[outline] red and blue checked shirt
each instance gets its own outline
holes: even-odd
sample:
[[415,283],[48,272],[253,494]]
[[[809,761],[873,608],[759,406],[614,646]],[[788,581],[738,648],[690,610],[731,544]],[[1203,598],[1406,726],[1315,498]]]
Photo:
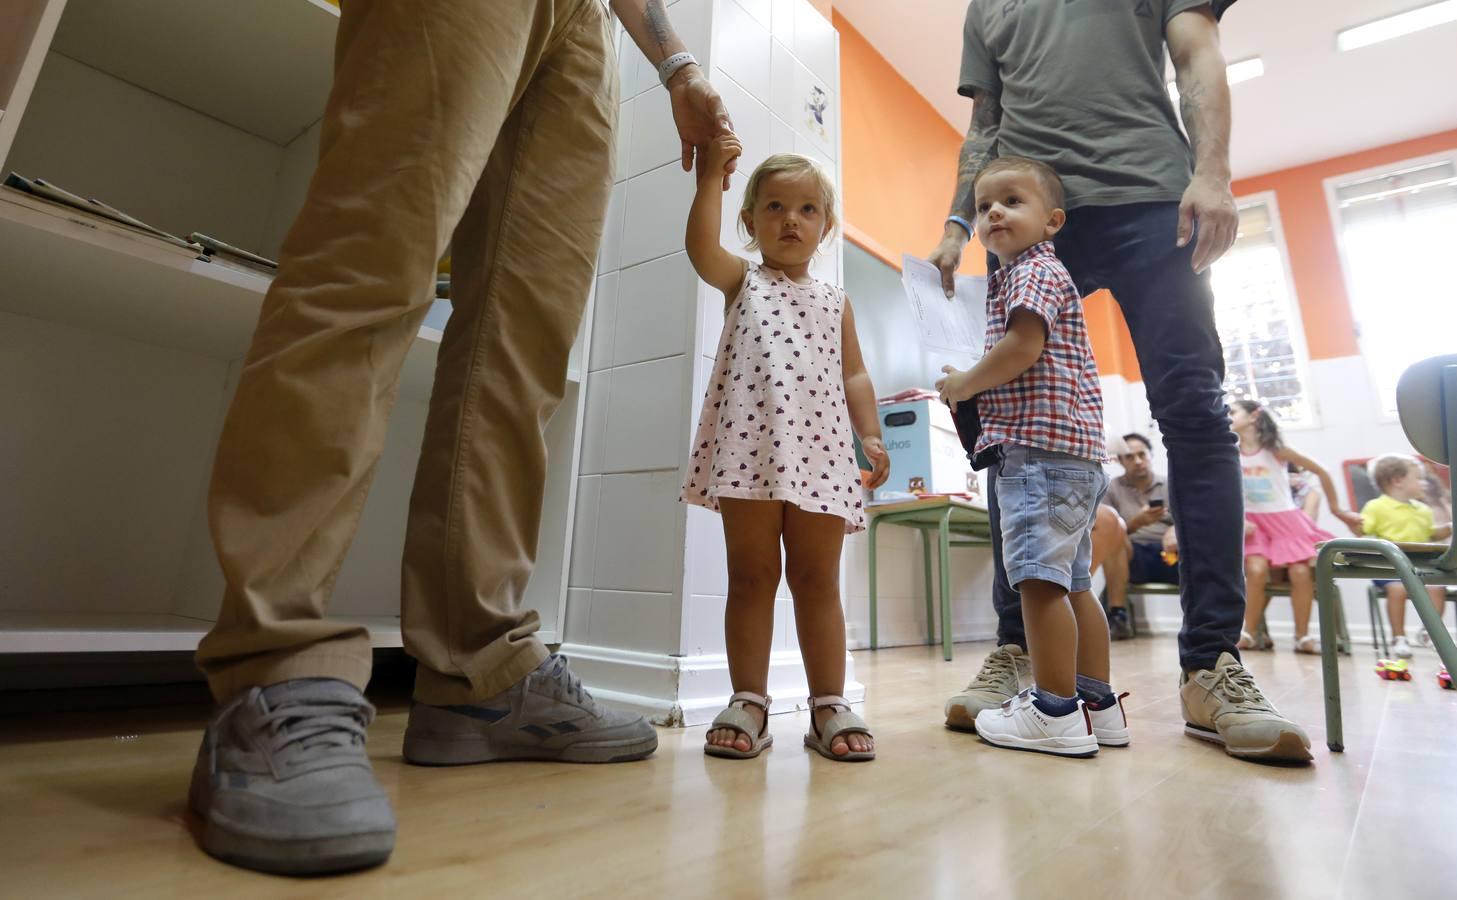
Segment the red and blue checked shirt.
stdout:
[[984,392],[976,398],[981,428],[976,453],[996,444],[1016,444],[1102,462],[1106,457],[1102,395],[1078,289],[1049,242],[1040,242],[1022,253],[1012,264],[993,273],[988,281],[986,351],[990,350],[1007,333],[1010,316],[1016,310],[1029,310],[1043,321],[1048,336],[1042,353],[1033,366],[1009,383]]

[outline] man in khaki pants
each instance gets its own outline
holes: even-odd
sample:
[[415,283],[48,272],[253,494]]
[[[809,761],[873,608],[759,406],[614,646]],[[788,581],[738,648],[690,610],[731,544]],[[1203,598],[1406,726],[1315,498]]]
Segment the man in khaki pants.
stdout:
[[[599,708],[572,672],[535,637],[539,618],[519,605],[535,556],[547,460],[542,429],[564,393],[567,361],[592,278],[612,181],[618,94],[613,28],[606,0],[343,0],[336,50],[335,81],[324,118],[320,159],[303,207],[287,238],[221,438],[209,499],[210,524],[228,587],[219,619],[196,655],[222,708],[204,736],[189,795],[209,853],[247,868],[298,874],[338,871],[382,863],[393,849],[395,823],[388,800],[373,775],[363,744],[374,711],[361,692],[370,674],[371,648],[365,628],[324,618],[327,600],[355,530],[382,447],[402,363],[432,300],[436,263],[450,249],[454,312],[445,330],[408,519],[402,597],[405,647],[420,663],[403,752],[410,763],[445,765],[516,759],[605,762],[640,759],[656,750],[656,733],[644,719]],[[694,147],[732,128],[721,101],[674,33],[661,0],[610,0],[613,11],[666,83],[689,169]]]

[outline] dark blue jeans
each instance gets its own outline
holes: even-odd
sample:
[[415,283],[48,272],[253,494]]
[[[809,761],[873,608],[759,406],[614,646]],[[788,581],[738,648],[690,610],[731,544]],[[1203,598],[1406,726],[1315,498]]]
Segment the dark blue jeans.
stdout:
[[[1212,668],[1222,652],[1239,656],[1236,646],[1244,615],[1242,476],[1235,437],[1231,431],[1223,386],[1225,372],[1222,347],[1215,326],[1208,272],[1196,276],[1191,266],[1194,242],[1183,248],[1175,247],[1178,209],[1174,202],[1074,209],[1054,241],[1057,253],[1084,296],[1104,287],[1112,291],[1128,325],[1137,354],[1151,410],[1160,427],[1169,460],[1170,505],[1180,542],[1182,628],[1179,637],[1181,664],[1185,671]],[[995,478],[989,478],[989,502],[995,564],[994,605],[999,617],[998,643],[1027,646],[1018,593],[1008,583],[1002,563]]]

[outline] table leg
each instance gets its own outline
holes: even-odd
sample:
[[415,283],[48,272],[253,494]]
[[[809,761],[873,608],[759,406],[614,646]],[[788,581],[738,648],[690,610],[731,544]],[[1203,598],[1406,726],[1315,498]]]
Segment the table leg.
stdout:
[[949,662],[952,658],[951,600],[950,569],[950,538],[949,525],[952,509],[949,505],[942,515],[939,526],[939,537],[941,612],[941,625],[944,660]]
[[935,627],[935,601],[932,571],[932,539],[930,534],[927,530],[921,529],[920,533],[923,550],[924,582],[925,601],[927,624],[927,644],[932,645],[936,644]]
[[878,648],[877,582],[877,542],[876,538],[880,520],[876,518],[871,518],[868,528],[867,538],[868,542],[869,593],[868,606],[870,637],[870,649],[874,650]]

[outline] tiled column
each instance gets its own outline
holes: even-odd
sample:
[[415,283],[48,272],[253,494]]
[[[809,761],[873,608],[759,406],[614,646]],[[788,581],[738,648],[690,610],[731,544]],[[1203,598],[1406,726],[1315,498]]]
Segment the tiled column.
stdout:
[[[684,252],[684,231],[696,181],[679,166],[679,145],[665,93],[651,68],[624,36],[621,55],[623,94],[617,178],[599,267],[589,356],[586,422],[573,547],[564,650],[599,697],[649,712],[658,722],[691,725],[709,722],[730,692],[722,624],[728,577],[719,516],[678,503],[677,495],[723,319],[723,296],[698,280]],[[722,93],[746,152],[724,202],[724,245],[747,256],[734,225],[748,172],[773,152],[800,152],[822,161],[839,180],[838,36],[809,0],[676,0],[668,7],[676,28]],[[802,702],[807,692],[787,588],[780,587],[770,688],[780,712]],[[838,285],[841,279],[841,244],[827,243],[814,274]],[[864,694],[851,669],[847,692],[854,698]]]

